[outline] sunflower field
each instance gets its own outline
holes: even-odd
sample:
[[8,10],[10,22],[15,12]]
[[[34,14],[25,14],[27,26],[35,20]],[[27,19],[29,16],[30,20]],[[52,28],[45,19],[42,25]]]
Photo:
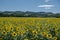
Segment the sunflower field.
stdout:
[[13,17],[0,17],[0,40],[60,40],[60,18],[27,18]]

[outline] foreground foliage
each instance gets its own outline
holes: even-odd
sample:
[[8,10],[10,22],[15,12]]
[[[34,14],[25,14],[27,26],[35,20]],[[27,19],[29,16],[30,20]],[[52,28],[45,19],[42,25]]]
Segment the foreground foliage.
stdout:
[[11,17],[7,18],[9,17],[2,18],[4,17],[0,18],[0,40],[60,40],[60,20],[59,22],[60,18],[59,19],[57,18],[49,18],[51,19],[47,18],[16,18],[18,17],[14,18],[13,17],[9,18]]

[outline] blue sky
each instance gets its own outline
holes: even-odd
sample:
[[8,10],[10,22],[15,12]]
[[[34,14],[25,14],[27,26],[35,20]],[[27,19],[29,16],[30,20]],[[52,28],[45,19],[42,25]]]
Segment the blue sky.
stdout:
[[60,0],[0,0],[0,11],[30,11],[41,12],[45,11],[43,12],[60,12]]

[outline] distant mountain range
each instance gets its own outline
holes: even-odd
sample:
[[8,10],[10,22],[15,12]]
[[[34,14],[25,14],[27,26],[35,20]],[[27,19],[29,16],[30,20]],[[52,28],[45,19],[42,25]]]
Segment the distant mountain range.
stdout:
[[3,11],[5,12],[0,11],[0,17],[51,17],[60,18],[60,13],[56,13],[48,12],[35,12],[25,11],[27,12],[19,11]]

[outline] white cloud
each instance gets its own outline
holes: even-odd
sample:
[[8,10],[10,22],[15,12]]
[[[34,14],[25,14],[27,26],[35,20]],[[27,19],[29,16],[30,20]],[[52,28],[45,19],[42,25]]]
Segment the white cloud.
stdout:
[[39,5],[38,7],[44,8],[46,9],[50,9],[55,6],[53,5]]

